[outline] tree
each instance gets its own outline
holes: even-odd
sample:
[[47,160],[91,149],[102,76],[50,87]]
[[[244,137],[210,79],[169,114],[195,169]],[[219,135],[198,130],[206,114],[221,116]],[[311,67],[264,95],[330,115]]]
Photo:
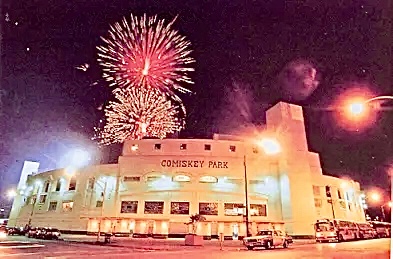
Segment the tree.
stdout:
[[198,222],[202,222],[206,220],[207,219],[203,216],[199,214],[195,214],[190,216],[190,221],[187,223],[184,224],[188,225],[192,225],[192,234],[196,235],[197,225]]

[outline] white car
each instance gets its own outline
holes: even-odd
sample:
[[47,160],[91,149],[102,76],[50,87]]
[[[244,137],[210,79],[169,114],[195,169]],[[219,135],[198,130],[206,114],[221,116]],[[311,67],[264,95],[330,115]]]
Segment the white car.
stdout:
[[284,248],[287,248],[289,244],[288,236],[283,232],[278,230],[260,230],[262,231],[258,231],[257,235],[252,237],[247,237],[243,239],[243,244],[248,248],[246,249],[251,250],[255,247],[265,247],[263,248],[268,249],[275,248],[281,246]]

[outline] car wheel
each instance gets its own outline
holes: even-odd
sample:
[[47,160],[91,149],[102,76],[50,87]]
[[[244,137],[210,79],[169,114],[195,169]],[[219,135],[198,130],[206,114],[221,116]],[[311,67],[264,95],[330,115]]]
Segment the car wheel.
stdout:
[[340,234],[338,238],[338,242],[340,242],[344,241],[343,236]]
[[265,249],[271,249],[272,247],[272,245],[270,241],[268,241],[265,246]]
[[249,246],[247,246],[248,251],[249,250],[253,250],[253,247]]
[[287,248],[288,246],[288,242],[286,241],[284,241],[283,246],[283,248]]

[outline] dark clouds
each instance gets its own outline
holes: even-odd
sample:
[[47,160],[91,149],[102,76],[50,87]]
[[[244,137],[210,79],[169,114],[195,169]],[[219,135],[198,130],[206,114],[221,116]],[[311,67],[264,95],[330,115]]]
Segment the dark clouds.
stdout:
[[319,74],[315,66],[311,62],[304,60],[298,60],[292,61],[287,64],[280,73],[277,80],[278,86],[282,93],[285,100],[290,101],[303,101],[306,99],[315,91],[319,84]]

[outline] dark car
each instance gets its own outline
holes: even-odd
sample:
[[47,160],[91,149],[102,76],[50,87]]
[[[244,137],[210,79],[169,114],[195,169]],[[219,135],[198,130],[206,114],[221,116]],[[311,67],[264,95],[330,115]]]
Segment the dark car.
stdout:
[[59,239],[61,235],[59,230],[55,228],[43,228],[39,233],[37,236],[38,238],[45,239]]
[[12,228],[8,228],[7,234],[10,235],[25,235],[25,232],[23,228],[21,227],[10,227]]
[[293,243],[293,239],[291,235],[290,237],[287,233],[286,235],[288,243]]
[[27,232],[27,236],[30,238],[38,238],[38,237],[40,234],[42,230],[43,229],[35,227],[33,228],[29,228],[31,229]]

